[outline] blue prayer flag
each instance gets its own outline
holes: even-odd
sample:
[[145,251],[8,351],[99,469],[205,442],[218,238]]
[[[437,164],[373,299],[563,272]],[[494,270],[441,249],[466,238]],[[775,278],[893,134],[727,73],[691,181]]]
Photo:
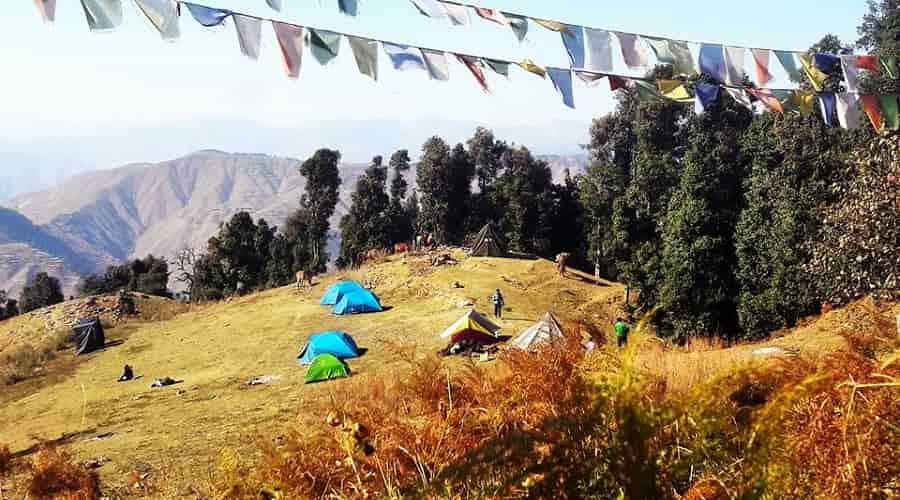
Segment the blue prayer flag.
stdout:
[[194,19],[200,24],[206,27],[211,27],[221,25],[232,13],[228,10],[212,8],[200,5],[189,3],[185,3]]
[[585,66],[585,51],[584,28],[580,26],[568,25],[566,30],[561,32],[562,39],[570,58],[571,67],[577,69],[583,69]]
[[569,107],[575,109],[573,90],[573,83],[571,71],[557,68],[548,68],[547,72],[556,90],[562,96],[564,104]]

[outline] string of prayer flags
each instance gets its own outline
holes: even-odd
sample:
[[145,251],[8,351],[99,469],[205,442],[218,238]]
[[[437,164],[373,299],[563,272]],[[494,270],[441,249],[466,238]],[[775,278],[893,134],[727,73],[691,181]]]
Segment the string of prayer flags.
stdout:
[[860,108],[860,99],[858,94],[849,92],[837,94],[836,101],[838,120],[842,128],[847,129],[855,129],[860,126],[862,110]]
[[658,80],[657,84],[660,94],[667,99],[677,102],[687,103],[695,101],[694,100],[681,80]]
[[824,122],[828,127],[833,126],[833,119],[836,109],[836,97],[834,93],[829,92],[827,93],[823,93],[819,95],[819,102]]
[[298,79],[301,67],[304,43],[304,28],[286,23],[272,21],[272,25],[282,54],[285,68],[288,77],[292,79]]
[[745,61],[744,57],[746,52],[743,47],[734,47],[724,46],[724,58],[726,73],[726,83],[733,85],[741,85],[743,81]]
[[178,21],[178,5],[175,1],[169,0],[134,0],[139,9],[153,26],[157,29],[164,40],[174,40],[180,37],[180,31]]
[[459,61],[467,67],[482,89],[486,93],[490,93],[490,91],[486,78],[482,69],[482,62],[477,58],[469,56],[456,54],[456,56]]
[[510,27],[518,40],[520,42],[524,41],[528,33],[529,25],[527,17],[513,14],[505,13],[505,16],[509,22]]
[[764,86],[774,79],[769,69],[771,52],[766,49],[753,49],[751,50],[754,60],[756,75],[756,81],[758,86],[762,87]]
[[347,38],[357,64],[357,67],[361,74],[366,75],[377,81],[378,77],[378,42],[373,40],[348,35]]
[[639,36],[634,34],[619,32],[614,32],[619,42],[625,63],[631,69],[638,69],[648,67],[648,59],[645,47],[641,42]]
[[219,9],[191,3],[184,3],[187,7],[193,18],[200,24],[205,27],[211,27],[218,26],[224,23],[227,18],[231,15],[231,12],[227,10]]
[[426,49],[422,49],[422,53],[429,75],[432,80],[443,81],[447,81],[450,79],[449,66],[446,54],[443,52]]
[[546,75],[546,70],[541,66],[535,63],[529,59],[525,59],[517,64],[523,69],[531,73],[539,76],[543,79]]
[[418,69],[427,71],[427,68],[422,58],[420,49],[403,45],[382,42],[383,49],[388,56],[395,70],[404,71]]
[[447,12],[445,8],[445,4],[440,3],[438,0],[411,0],[411,1],[421,14],[427,17],[436,18],[441,18],[445,17]]
[[271,8],[276,11],[281,12],[282,8],[282,1],[280,0],[266,0],[266,1],[270,8]]
[[859,89],[859,70],[864,70],[878,72],[879,70],[878,61],[876,56],[868,55],[859,56],[855,55],[845,55],[840,57],[843,70],[844,79],[848,92],[857,92]]
[[699,83],[694,87],[695,97],[695,114],[700,115],[706,112],[707,109],[714,104],[718,97],[720,90],[720,86],[714,84],[704,83]]
[[569,55],[571,67],[580,69],[585,67],[585,50],[584,29],[579,26],[568,26],[566,30],[560,33],[565,47]]
[[728,78],[724,54],[724,49],[722,45],[718,44],[702,44],[699,54],[699,61],[700,71],[713,78],[719,82],[725,82]]
[[120,0],[81,0],[81,2],[89,28],[93,31],[102,31],[115,29],[121,25],[123,18],[122,4]]
[[884,127],[885,127],[891,130],[896,130],[900,129],[900,107],[898,107],[898,96],[894,95],[881,95],[879,99],[884,123]]
[[262,23],[261,19],[237,14],[233,14],[233,19],[241,51],[244,55],[254,60],[258,60],[261,41],[261,29]]
[[338,56],[340,47],[341,37],[340,33],[324,30],[309,28],[309,36],[310,50],[314,58],[323,66],[328,64]]
[[572,74],[570,70],[558,68],[548,68],[547,72],[554,87],[561,96],[565,105],[570,108],[575,108],[573,88],[573,83]]
[[344,14],[355,17],[358,13],[358,0],[338,0],[339,11]]
[[51,23],[55,21],[56,0],[35,0],[35,3],[44,21]]
[[884,122],[879,106],[878,98],[873,95],[861,95],[860,99],[863,108],[876,132],[880,132],[883,130]]
[[774,51],[776,57],[779,61],[791,80],[798,83],[802,81],[803,77],[798,65],[797,64],[796,53],[785,51]]
[[587,69],[598,72],[611,72],[613,68],[612,41],[612,36],[610,32],[605,30],[585,29],[585,36],[587,47]]

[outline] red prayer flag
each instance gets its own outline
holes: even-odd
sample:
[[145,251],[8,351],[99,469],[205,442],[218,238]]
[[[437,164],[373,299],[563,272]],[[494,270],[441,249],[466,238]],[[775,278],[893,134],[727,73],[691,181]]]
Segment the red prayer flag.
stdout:
[[884,123],[880,108],[878,96],[873,95],[861,95],[860,97],[863,108],[868,116],[875,130],[879,132],[883,129]]
[[626,79],[618,76],[609,75],[608,77],[610,88],[610,90],[614,92],[620,89],[627,89],[628,83]]
[[481,61],[474,57],[456,54],[457,59],[467,67],[476,79],[482,88],[486,93],[490,92],[485,75],[481,68]]
[[861,55],[856,58],[857,67],[868,70],[873,71],[879,71],[878,62],[877,56],[873,55]]

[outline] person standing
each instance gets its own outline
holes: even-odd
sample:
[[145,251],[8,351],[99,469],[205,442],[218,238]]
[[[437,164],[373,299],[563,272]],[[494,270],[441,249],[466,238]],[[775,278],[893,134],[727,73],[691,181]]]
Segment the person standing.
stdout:
[[494,314],[495,318],[500,319],[502,318],[502,311],[505,304],[504,298],[499,288],[497,288],[495,292],[491,297],[491,300],[494,306]]
[[623,348],[627,345],[628,337],[630,330],[629,326],[620,316],[614,325],[614,331],[617,338],[617,344],[619,348]]

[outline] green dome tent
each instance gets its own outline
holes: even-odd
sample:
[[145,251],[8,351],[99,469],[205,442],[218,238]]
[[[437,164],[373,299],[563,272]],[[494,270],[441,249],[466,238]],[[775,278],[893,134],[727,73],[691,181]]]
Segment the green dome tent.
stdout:
[[347,377],[349,376],[350,371],[347,365],[335,356],[330,354],[319,354],[313,361],[309,367],[306,374],[305,379],[306,384]]
[[508,252],[507,243],[505,239],[500,235],[496,231],[491,224],[486,224],[478,234],[470,254],[471,256],[488,257],[506,257]]

